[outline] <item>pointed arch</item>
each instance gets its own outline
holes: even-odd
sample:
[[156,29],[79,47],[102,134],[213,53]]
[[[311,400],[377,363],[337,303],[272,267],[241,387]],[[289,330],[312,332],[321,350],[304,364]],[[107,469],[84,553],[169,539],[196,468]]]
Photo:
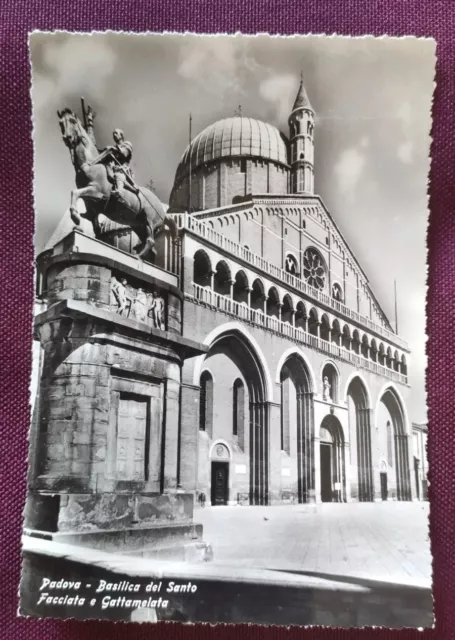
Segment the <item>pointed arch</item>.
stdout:
[[255,342],[248,334],[239,323],[226,323],[209,334],[204,342],[209,346],[208,353],[198,358],[195,367],[194,375],[197,376],[204,361],[213,357],[218,358],[228,358],[235,366],[240,373],[248,393],[248,440],[249,444],[250,504],[266,505],[269,501],[269,416],[268,403],[268,387],[271,383],[266,363]]
[[248,303],[248,296],[249,284],[248,277],[245,271],[242,269],[236,273],[234,281],[233,293],[233,297],[235,301]]
[[348,418],[351,435],[351,444],[354,437],[357,446],[355,452],[351,451],[351,457],[354,452],[358,471],[357,477],[357,487],[354,481],[351,486],[352,495],[362,502],[372,502],[374,498],[373,471],[371,444],[371,412],[370,397],[365,383],[360,376],[355,374],[348,382],[346,396],[348,407]]
[[323,313],[321,317],[320,333],[320,337],[322,340],[329,341],[331,340],[331,331],[330,320],[327,314]]
[[286,294],[283,299],[283,305],[281,314],[281,318],[283,322],[287,322],[290,324],[292,324],[295,311],[293,302],[292,297],[288,294]]
[[[254,359],[256,359],[264,381],[266,401],[273,402],[273,386],[266,359],[261,348],[255,339],[240,322],[228,322],[217,327],[210,332],[204,340],[203,345],[210,347],[223,336],[234,335],[238,335],[239,339],[245,344],[247,349],[254,355]],[[193,374],[193,384],[197,387],[200,375],[206,355],[204,354],[195,358]]]
[[349,326],[346,324],[344,324],[342,332],[342,345],[346,350],[350,351],[351,349],[351,334]]
[[216,263],[214,278],[214,291],[221,295],[228,296],[230,293],[230,283],[232,279],[232,275],[230,267],[228,263],[224,260],[221,260]]
[[395,471],[396,475],[397,499],[401,501],[408,501],[412,499],[410,472],[410,458],[407,418],[404,404],[400,394],[394,384],[386,384],[379,395],[376,411],[376,424],[378,424],[379,418],[379,407],[382,402],[390,418],[391,426],[391,430],[393,434]]
[[207,252],[203,249],[198,249],[195,253],[193,257],[193,281],[197,284],[201,286],[210,286],[211,277],[212,269],[212,264],[209,256]]
[[290,455],[291,432],[294,435],[297,452],[297,494],[299,503],[307,503],[315,500],[314,454],[314,413],[312,373],[301,353],[296,350],[291,352],[286,352],[286,356],[281,358],[277,372],[281,385],[281,450]]

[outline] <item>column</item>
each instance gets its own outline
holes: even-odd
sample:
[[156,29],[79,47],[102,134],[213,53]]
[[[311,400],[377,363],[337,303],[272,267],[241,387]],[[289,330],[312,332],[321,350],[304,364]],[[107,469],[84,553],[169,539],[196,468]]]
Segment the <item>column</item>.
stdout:
[[192,491],[196,489],[197,478],[198,460],[199,414],[199,395],[200,391],[199,387],[187,384],[181,384],[180,421],[180,444],[179,448],[180,452],[179,469],[179,483],[185,490]]
[[[270,438],[269,448],[270,454],[270,497],[269,504],[278,503],[281,499],[281,422],[281,408],[280,404],[274,403],[269,403],[270,407],[269,411],[270,419],[270,424],[269,428]],[[275,388],[276,397],[280,397],[280,385],[276,383]]]
[[366,408],[356,408],[356,429],[358,457],[357,461],[359,476],[359,501],[371,502],[374,498],[372,468],[372,463],[370,425],[370,409]]
[[321,323],[319,322],[316,323],[317,329],[317,338],[320,339],[320,329]]
[[164,439],[165,443],[164,448],[164,460],[163,491],[175,490],[177,486],[178,453],[179,425],[179,406],[180,384],[178,381],[168,378],[165,380],[165,413],[164,422],[165,428]]
[[246,288],[247,294],[247,304],[250,309],[251,307],[251,298],[252,288],[248,287]]
[[291,313],[291,324],[294,328],[295,326],[295,318],[296,310],[294,309],[292,309],[290,313]]
[[314,445],[314,415],[313,394],[310,392],[297,392],[297,451],[298,485],[298,498],[300,503],[304,503],[315,502],[316,497],[315,490],[315,468]]
[[214,279],[215,273],[214,271],[210,271],[209,273],[210,283],[210,287],[212,290],[213,292],[214,288]]
[[229,283],[230,289],[230,293],[229,293],[231,300],[233,299],[234,295],[234,290],[235,280],[230,280]]
[[278,320],[281,321],[281,317],[282,311],[283,303],[279,302],[277,303],[278,311]]
[[269,503],[269,403],[263,402],[250,402],[249,411],[250,409],[250,504],[257,505],[265,505]]
[[320,444],[319,429],[316,429],[315,434],[313,440],[314,464],[315,472],[315,503],[321,503],[321,482],[320,459]]
[[346,502],[351,502],[351,488],[350,465],[350,442],[346,441],[344,443],[344,449],[343,453],[344,457],[345,484],[345,494]]
[[268,297],[267,295],[263,295],[262,297],[263,303],[263,309],[264,315],[267,315],[267,303]]

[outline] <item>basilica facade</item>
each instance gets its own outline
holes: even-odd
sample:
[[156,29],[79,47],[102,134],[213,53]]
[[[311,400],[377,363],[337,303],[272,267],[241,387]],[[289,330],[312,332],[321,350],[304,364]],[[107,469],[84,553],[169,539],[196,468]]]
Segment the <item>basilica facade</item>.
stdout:
[[[426,495],[424,446],[415,447],[409,415],[408,346],[392,327],[371,288],[366,275],[320,196],[314,193],[314,149],[315,115],[302,82],[290,111],[288,137],[272,125],[240,115],[215,122],[192,139],[177,168],[163,233],[157,235],[155,263],[139,261],[134,254],[138,239],[129,226],[98,216],[96,237],[91,225],[74,229],[67,213],[38,259],[38,302],[35,326],[35,365],[32,383],[33,421],[30,438],[28,528],[55,532],[132,530],[132,539],[148,526],[155,537],[168,526],[170,540],[178,534],[186,547],[195,498],[211,506],[425,499]],[[192,540],[197,552],[207,549]]]
[[168,268],[178,249],[178,268],[183,298],[182,335],[203,344],[208,351],[183,362],[181,383],[179,485],[213,505],[367,501],[415,499],[419,494],[411,471],[412,429],[408,415],[408,345],[394,330],[371,289],[367,277],[320,196],[314,193],[314,148],[315,114],[302,81],[290,110],[288,137],[274,126],[249,117],[227,117],[207,127],[191,141],[178,166],[170,199],[169,213],[177,225],[179,241],[164,241],[162,266]]

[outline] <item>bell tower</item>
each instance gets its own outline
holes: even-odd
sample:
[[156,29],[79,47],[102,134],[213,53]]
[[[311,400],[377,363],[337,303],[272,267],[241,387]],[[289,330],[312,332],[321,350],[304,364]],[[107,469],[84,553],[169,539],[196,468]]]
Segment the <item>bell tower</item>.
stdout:
[[315,114],[308,97],[303,82],[303,74],[301,74],[300,84],[293,108],[288,120],[290,132],[290,163],[291,167],[290,184],[290,193],[305,193],[314,194],[314,118]]

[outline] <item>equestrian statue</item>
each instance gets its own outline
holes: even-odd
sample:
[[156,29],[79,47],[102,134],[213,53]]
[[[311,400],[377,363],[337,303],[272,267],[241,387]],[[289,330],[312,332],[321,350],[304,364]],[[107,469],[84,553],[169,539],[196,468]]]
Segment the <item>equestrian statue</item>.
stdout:
[[71,191],[70,214],[76,229],[80,229],[81,218],[77,208],[77,202],[80,197],[84,202],[87,211],[83,216],[92,222],[95,235],[98,238],[100,230],[98,216],[102,214],[114,222],[130,227],[138,236],[141,244],[135,247],[139,259],[149,259],[156,255],[155,238],[163,229],[165,221],[170,221],[160,200],[149,188],[137,186],[130,165],[133,151],[132,144],[126,140],[122,130],[116,128],[113,133],[114,144],[106,148],[100,152],[96,145],[93,126],[95,114],[90,106],[86,109],[82,98],[83,124],[71,109],[65,108],[57,113],[64,143],[70,151],[72,162],[76,172],[76,189]]

